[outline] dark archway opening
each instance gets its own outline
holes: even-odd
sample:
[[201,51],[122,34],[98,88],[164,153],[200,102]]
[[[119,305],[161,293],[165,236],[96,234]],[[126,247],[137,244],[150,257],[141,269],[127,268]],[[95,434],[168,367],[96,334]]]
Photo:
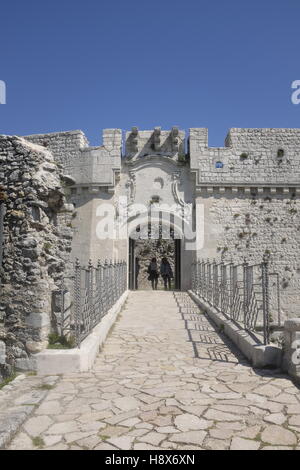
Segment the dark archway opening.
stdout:
[[[181,239],[177,239],[173,238],[167,239],[159,238],[155,239],[147,238],[149,239],[136,238],[138,239],[129,238],[129,289],[134,290],[151,290],[151,283],[148,279],[147,269],[150,262],[153,257],[157,258],[158,267],[160,266],[161,260],[164,256],[167,258],[171,266],[174,276],[171,282],[171,290],[180,290],[181,286],[181,278],[180,280],[181,266],[180,262],[181,260]],[[158,282],[158,289],[163,289],[164,285],[162,277],[160,275]],[[137,264],[137,258],[139,259]],[[139,269],[137,266],[139,263]]]

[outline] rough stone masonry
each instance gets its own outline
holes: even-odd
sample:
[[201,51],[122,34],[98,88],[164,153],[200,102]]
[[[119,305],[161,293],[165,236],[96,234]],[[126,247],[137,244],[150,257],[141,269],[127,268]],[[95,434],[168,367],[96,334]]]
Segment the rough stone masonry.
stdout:
[[3,261],[1,269],[0,330],[0,379],[10,375],[13,369],[34,369],[34,360],[32,355],[46,347],[51,326],[52,314],[52,292],[56,290],[58,281],[65,270],[71,248],[72,231],[69,225],[71,208],[65,202],[62,171],[49,151],[18,137],[0,136],[1,183],[0,202],[5,205],[5,212],[3,228]]
[[[186,291],[191,285],[191,263],[198,258],[215,258],[219,260],[241,262],[246,258],[250,262],[260,262],[264,253],[270,256],[270,270],[279,273],[282,319],[299,316],[300,260],[300,129],[230,129],[223,148],[209,148],[207,128],[194,128],[189,130],[189,135],[175,127],[168,131],[158,128],[142,131],[135,127],[124,135],[121,129],[104,129],[102,146],[91,147],[82,131],[71,131],[27,136],[23,138],[2,136],[0,142],[1,169],[0,173],[1,201],[5,206],[4,225],[3,261],[1,271],[0,336],[0,364],[2,377],[14,367],[25,369],[34,367],[34,353],[45,347],[52,320],[52,294],[68,264],[78,257],[82,264],[102,258],[128,259],[130,237],[134,228],[134,220],[124,239],[99,238],[97,234],[101,208],[109,204],[114,208],[113,219],[118,215],[120,198],[125,198],[128,209],[137,203],[143,205],[147,212],[153,201],[170,206],[176,204],[191,214],[197,237],[204,237],[196,251],[189,249],[183,233],[178,235],[181,239],[180,255],[181,289]],[[200,205],[203,209],[200,218],[195,208]]]

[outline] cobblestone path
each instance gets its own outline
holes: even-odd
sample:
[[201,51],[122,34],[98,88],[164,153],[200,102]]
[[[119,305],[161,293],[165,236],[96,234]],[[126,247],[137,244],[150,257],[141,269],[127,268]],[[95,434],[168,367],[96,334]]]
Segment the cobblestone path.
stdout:
[[216,331],[206,317],[186,294],[158,291],[153,292],[132,292],[91,372],[61,376],[55,383],[55,378],[49,378],[54,384],[34,413],[25,423],[10,445],[9,449],[34,449],[40,447],[47,449],[138,449],[300,449],[300,391],[288,378],[277,371],[252,369],[245,359]]

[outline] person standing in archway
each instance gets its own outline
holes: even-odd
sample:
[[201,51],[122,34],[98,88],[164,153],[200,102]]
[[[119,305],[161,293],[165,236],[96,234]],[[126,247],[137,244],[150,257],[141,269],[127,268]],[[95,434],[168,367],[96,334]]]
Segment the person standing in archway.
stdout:
[[162,259],[160,268],[160,272],[164,281],[164,288],[170,290],[171,288],[171,280],[173,277],[173,272],[170,264],[166,257],[165,257],[163,258]]
[[138,278],[140,270],[140,268],[139,257],[136,257],[135,260],[135,289],[138,290]]
[[156,258],[152,258],[152,259],[148,267],[147,271],[149,275],[147,279],[151,281],[152,289],[157,291],[158,279],[159,276],[158,269]]

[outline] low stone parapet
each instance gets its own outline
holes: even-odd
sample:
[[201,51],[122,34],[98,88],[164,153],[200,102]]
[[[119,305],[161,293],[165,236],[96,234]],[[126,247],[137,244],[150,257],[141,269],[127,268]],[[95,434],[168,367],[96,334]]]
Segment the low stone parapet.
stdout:
[[128,295],[128,291],[125,291],[119,299],[102,319],[98,325],[94,328],[87,338],[82,341],[80,348],[66,349],[47,349],[35,355],[37,366],[37,373],[40,375],[45,375],[71,373],[82,372],[90,370],[92,367],[96,358],[100,348],[104,343],[111,327],[114,323],[126,300]]
[[283,369],[293,378],[300,383],[300,318],[288,319],[290,320],[285,321],[284,326],[284,344],[283,365]]
[[223,314],[219,312],[213,307],[209,305],[191,291],[187,291],[194,301],[206,312],[209,317],[217,326],[221,328],[225,335],[229,337],[230,339],[252,364],[255,368],[274,367],[278,368],[281,366],[282,358],[282,349],[275,345],[264,345],[255,339],[254,335],[252,335],[232,321],[227,319]]

